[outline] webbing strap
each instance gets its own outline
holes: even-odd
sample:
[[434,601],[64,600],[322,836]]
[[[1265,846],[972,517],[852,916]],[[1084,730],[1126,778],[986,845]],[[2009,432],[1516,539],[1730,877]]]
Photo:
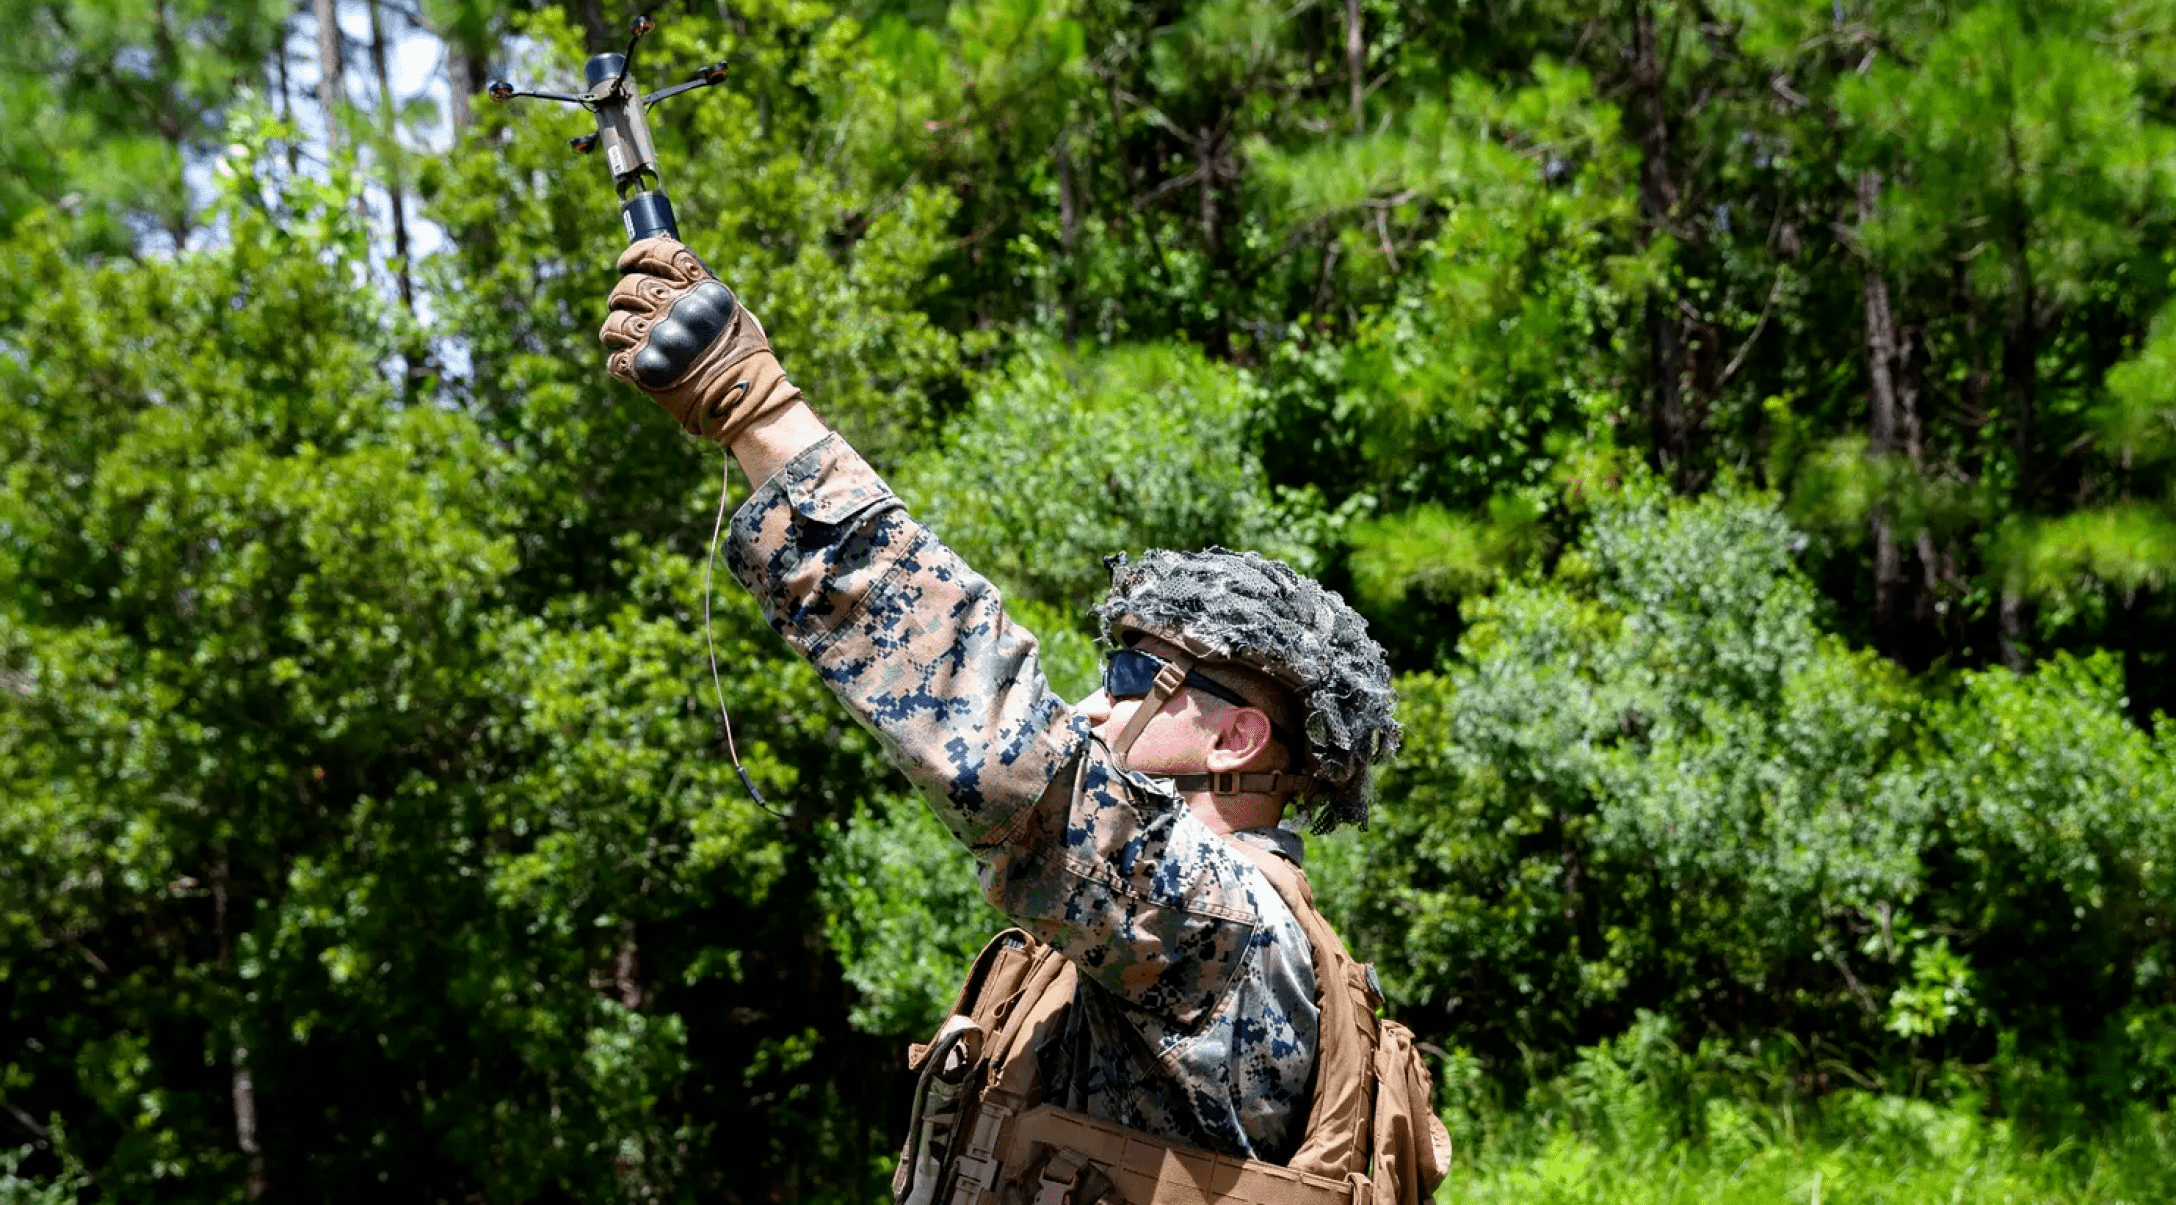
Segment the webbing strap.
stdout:
[[1217,795],[1259,794],[1276,795],[1288,790],[1297,790],[1309,780],[1304,776],[1282,771],[1260,772],[1220,772],[1168,776],[1175,790],[1182,792],[1207,791]]
[[[1041,1176],[1026,1175],[1019,1195],[1029,1203],[1053,1179],[1076,1176],[1068,1205],[1370,1205],[1373,1194],[1363,1173],[1328,1178],[1300,1170],[1188,1147],[1044,1104],[1017,1117],[1010,1154],[1031,1168],[1038,1157],[1049,1159]],[[1083,1164],[1077,1175],[1069,1170],[1075,1160]]]
[[1149,693],[1140,700],[1134,712],[1112,747],[1113,754],[1122,766],[1133,743],[1166,702],[1180,689],[1193,666],[1192,657],[1180,656],[1166,662],[1158,672]]
[[1256,866],[1294,915],[1309,940],[1317,982],[1319,1012],[1315,1083],[1306,1133],[1287,1166],[1334,1179],[1367,1171],[1376,1077],[1374,1066],[1378,1035],[1374,1006],[1376,1001],[1368,996],[1362,969],[1315,907],[1313,893],[1303,871],[1274,854],[1239,841],[1229,846]]

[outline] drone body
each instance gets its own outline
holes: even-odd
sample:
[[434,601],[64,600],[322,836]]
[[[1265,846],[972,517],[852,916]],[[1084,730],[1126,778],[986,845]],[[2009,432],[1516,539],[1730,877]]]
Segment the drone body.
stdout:
[[505,81],[494,81],[487,90],[494,100],[503,101],[522,96],[579,105],[594,113],[598,131],[572,140],[572,148],[585,155],[602,147],[621,203],[623,225],[630,243],[659,235],[678,236],[675,214],[663,187],[654,144],[645,116],[648,107],[683,92],[722,83],[728,67],[723,61],[702,68],[689,81],[643,96],[629,72],[636,42],[655,27],[653,19],[643,16],[633,19],[627,52],[603,52],[590,57],[584,68],[586,90],[579,95],[517,90]]

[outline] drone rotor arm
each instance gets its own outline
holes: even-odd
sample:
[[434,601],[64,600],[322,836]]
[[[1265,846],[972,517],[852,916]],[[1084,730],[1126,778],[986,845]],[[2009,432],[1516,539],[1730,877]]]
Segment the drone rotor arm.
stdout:
[[632,64],[636,43],[644,36],[654,30],[655,24],[653,19],[647,15],[638,15],[630,20],[630,35],[619,72],[612,84],[611,91],[616,94],[625,83]]
[[662,101],[696,89],[711,86],[715,82],[707,79],[697,79],[674,85],[646,95],[641,98],[645,108],[651,107]]
[[489,94],[495,101],[504,101],[516,98],[535,98],[576,105],[586,108],[591,107],[593,103],[590,97],[543,91],[515,89],[501,81],[490,87]]

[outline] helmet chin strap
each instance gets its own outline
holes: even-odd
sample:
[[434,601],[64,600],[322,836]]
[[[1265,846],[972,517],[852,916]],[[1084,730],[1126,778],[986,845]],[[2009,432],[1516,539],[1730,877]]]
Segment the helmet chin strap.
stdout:
[[1194,668],[1195,658],[1182,653],[1168,659],[1158,673],[1148,694],[1142,697],[1126,725],[1110,747],[1120,766],[1126,765],[1130,749],[1154,716],[1183,685],[1186,677]]

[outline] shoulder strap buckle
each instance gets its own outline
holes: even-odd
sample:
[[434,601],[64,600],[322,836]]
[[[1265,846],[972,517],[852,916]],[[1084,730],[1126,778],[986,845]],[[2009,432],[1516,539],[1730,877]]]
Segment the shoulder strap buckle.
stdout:
[[1053,1154],[1039,1174],[1039,1186],[1032,1205],[1068,1205],[1068,1200],[1087,1162],[1085,1158],[1074,1151],[1062,1149]]
[[1058,1148],[1039,1173],[1039,1184],[1032,1205],[1125,1205],[1108,1177],[1085,1156],[1069,1148]]

